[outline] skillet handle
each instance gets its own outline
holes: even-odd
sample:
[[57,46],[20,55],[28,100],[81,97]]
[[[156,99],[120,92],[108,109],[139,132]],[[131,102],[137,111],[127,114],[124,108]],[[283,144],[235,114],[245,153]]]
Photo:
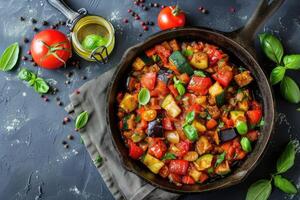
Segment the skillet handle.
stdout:
[[250,18],[247,22],[245,26],[235,31],[228,34],[228,36],[244,46],[244,47],[248,47],[253,48],[253,44],[256,32],[265,22],[268,18],[274,14],[282,4],[285,0],[261,0],[258,5],[254,12]]

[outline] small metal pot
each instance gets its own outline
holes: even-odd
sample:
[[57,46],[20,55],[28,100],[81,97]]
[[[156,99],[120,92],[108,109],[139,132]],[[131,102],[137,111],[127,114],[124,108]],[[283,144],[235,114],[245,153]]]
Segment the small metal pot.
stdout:
[[[70,29],[71,40],[73,47],[74,51],[81,57],[86,60],[101,63],[107,63],[109,56],[113,49],[115,44],[115,32],[113,27],[111,23],[104,18],[100,16],[94,15],[88,15],[87,10],[84,8],[79,9],[77,13],[65,4],[63,0],[48,0],[48,2],[62,13],[67,17],[67,25]],[[83,32],[86,27],[91,24],[96,24],[105,28],[109,36],[107,44],[103,46],[98,47],[92,51],[86,49],[82,47],[80,33]]]
[[[236,31],[230,33],[226,33],[201,27],[187,27],[164,31],[158,33],[151,36],[143,42],[136,45],[128,49],[124,54],[114,74],[107,93],[107,99],[106,116],[108,127],[113,139],[113,142],[119,154],[123,164],[126,169],[136,174],[151,184],[162,189],[174,192],[183,193],[196,193],[206,191],[214,190],[231,186],[243,181],[246,177],[255,167],[261,159],[269,141],[272,133],[275,119],[275,114],[274,101],[271,87],[262,69],[257,61],[253,45],[253,39],[257,30],[265,21],[269,17],[280,7],[284,0],[274,0],[269,5],[268,0],[261,0],[253,15],[244,27]],[[171,183],[166,179],[154,174],[147,169],[141,162],[131,159],[128,154],[128,150],[124,143],[120,130],[118,129],[117,106],[117,92],[123,89],[126,77],[125,75],[130,72],[132,63],[135,57],[144,51],[164,41],[172,39],[185,40],[199,40],[207,42],[211,44],[215,44],[228,53],[233,63],[243,66],[250,70],[255,80],[253,90],[260,94],[256,98],[262,103],[263,107],[264,118],[266,123],[261,129],[261,134],[252,152],[245,161],[236,167],[231,174],[223,178],[212,181],[205,184],[185,185],[179,187]]]

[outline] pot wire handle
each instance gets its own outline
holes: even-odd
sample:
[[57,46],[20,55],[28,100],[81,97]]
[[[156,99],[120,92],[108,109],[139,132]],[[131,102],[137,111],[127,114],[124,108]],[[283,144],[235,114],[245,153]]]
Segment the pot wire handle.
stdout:
[[[107,63],[109,58],[108,57],[108,52],[107,47],[103,45],[104,46],[100,46],[96,48],[91,52],[90,57],[91,58],[95,60],[98,64],[105,64]],[[100,61],[96,56],[98,55],[100,57]],[[98,53],[98,51],[100,48],[101,50]],[[105,55],[102,55],[103,54]]]
[[68,20],[67,21],[67,25],[71,30],[73,26],[77,19],[79,19],[82,15],[86,15],[87,14],[87,10],[84,8],[79,9],[78,12],[77,12],[73,10],[62,0],[48,0],[48,3],[57,9],[63,14],[65,15]]

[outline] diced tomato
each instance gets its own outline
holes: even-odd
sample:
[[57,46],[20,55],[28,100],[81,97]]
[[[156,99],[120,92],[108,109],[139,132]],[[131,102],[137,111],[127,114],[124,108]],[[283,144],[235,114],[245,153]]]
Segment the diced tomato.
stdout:
[[163,117],[162,124],[164,129],[167,130],[174,130],[174,126],[173,123],[170,118],[166,117],[164,119]]
[[211,47],[207,52],[209,58],[209,62],[211,66],[217,63],[219,60],[223,58],[223,56],[221,52],[222,51],[217,50],[215,47]]
[[168,177],[170,181],[171,182],[178,186],[181,186],[182,185],[181,182],[182,181],[180,176],[176,174],[172,173],[171,172],[168,176]]
[[231,160],[234,156],[235,152],[235,149],[232,144],[232,141],[229,141],[221,145],[221,147],[226,153],[226,158],[227,160]]
[[209,177],[206,173],[202,172],[199,178],[199,182],[202,183],[204,183]]
[[247,136],[248,139],[252,142],[256,141],[258,139],[259,135],[259,131],[255,130],[251,130],[253,131],[249,131],[246,136]]
[[208,120],[206,124],[207,129],[212,129],[216,127],[218,123],[217,122],[216,120],[212,118],[213,119]]
[[212,85],[212,82],[210,78],[209,77],[205,77],[193,76],[189,83],[188,88],[187,86],[188,90],[189,90],[197,94],[202,95],[206,95],[208,92],[209,87]]
[[195,180],[190,176],[187,175],[182,177],[182,182],[185,184],[195,184]]
[[232,119],[228,119],[228,118],[224,116],[223,115],[222,120],[225,124],[225,127],[228,128],[232,128],[234,125],[234,123]]
[[148,122],[142,119],[141,120],[137,125],[137,128],[139,128],[143,130],[147,129],[148,125]]
[[151,98],[150,101],[150,109],[158,110],[161,109],[161,106],[159,106],[159,100],[156,98]]
[[169,165],[169,169],[170,173],[172,173],[180,175],[186,175],[187,173],[188,168],[189,164],[190,163],[186,160],[171,160]]
[[128,139],[129,152],[129,156],[134,159],[138,159],[142,156],[144,152],[142,148],[135,144],[133,141],[129,140]]
[[124,96],[123,93],[119,92],[117,95],[117,101],[119,104],[122,100]]
[[195,104],[192,105],[189,110],[192,111],[196,112],[194,113],[199,113],[203,111],[203,107],[200,105],[195,103]]
[[189,150],[190,146],[190,142],[186,140],[185,141],[181,141],[178,143],[174,145],[180,150],[178,152],[174,152],[174,153],[176,156],[177,157],[183,157]]
[[159,80],[158,79],[155,87],[153,91],[151,91],[151,96],[161,96],[159,95],[166,96],[169,92],[169,90],[166,84],[167,83],[162,82],[164,81]]
[[165,165],[160,169],[159,174],[159,175],[163,177],[164,178],[166,178],[169,174],[169,170],[167,166]]
[[167,147],[165,143],[161,140],[157,138],[153,138],[153,139],[149,144],[148,153],[154,156],[159,159],[161,159],[166,152],[167,151]]
[[237,149],[235,153],[234,159],[235,158],[237,160],[241,160],[245,158],[247,154],[246,152],[241,149]]
[[212,75],[213,79],[214,79],[220,84],[225,87],[227,87],[230,83],[233,77],[233,72],[231,70],[225,69],[221,69],[216,72],[216,73]]
[[170,50],[166,48],[162,45],[156,45],[155,48],[156,51],[159,56],[164,64],[168,63],[168,59],[171,54],[171,50]]
[[254,101],[251,102],[251,110],[261,110],[261,106],[258,102],[254,100]]
[[252,125],[255,125],[259,123],[261,119],[262,115],[262,111],[260,110],[248,110],[246,114],[249,122],[251,126]]
[[173,84],[169,85],[168,86],[168,87],[172,94],[175,98],[178,96],[179,96],[179,94],[177,90]]
[[182,74],[177,78],[182,82],[182,83],[187,84],[189,83],[190,79],[189,75],[185,73],[184,73]]
[[150,90],[153,90],[155,88],[156,78],[157,74],[154,72],[149,72],[145,74],[144,74],[141,79],[141,83],[142,87],[144,87]]
[[155,53],[156,55],[156,49],[154,48],[150,48],[152,49],[148,49],[145,53],[148,57],[152,57]]

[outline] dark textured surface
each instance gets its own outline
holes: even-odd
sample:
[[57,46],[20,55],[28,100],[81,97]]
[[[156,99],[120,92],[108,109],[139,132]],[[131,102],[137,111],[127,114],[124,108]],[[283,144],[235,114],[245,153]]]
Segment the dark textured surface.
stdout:
[[[158,31],[158,27],[153,27],[141,37],[137,36],[142,32],[139,22],[133,20],[127,13],[127,9],[140,10],[129,0],[124,1],[118,0],[88,0],[84,1],[74,0],[68,0],[69,5],[76,9],[84,7],[91,13],[102,15],[110,20],[116,29],[116,37],[117,43],[109,64],[100,67],[86,62],[81,62],[81,70],[75,69],[71,66],[66,69],[54,71],[48,71],[32,67],[30,63],[21,61],[18,66],[24,66],[38,71],[41,76],[47,79],[59,89],[58,95],[49,95],[50,102],[46,103],[30,88],[16,78],[16,70],[8,73],[0,72],[0,173],[0,199],[35,199],[39,194],[39,188],[42,188],[42,199],[113,199],[103,183],[87,153],[79,139],[79,135],[73,131],[73,122],[63,126],[61,122],[66,114],[62,108],[56,105],[55,97],[59,96],[67,104],[69,94],[86,81],[79,78],[84,74],[90,79],[115,66],[119,61],[124,51],[130,46],[142,40],[150,34]],[[300,106],[285,103],[278,93],[279,88],[275,87],[277,105],[278,119],[275,133],[263,160],[249,177],[241,184],[221,191],[217,191],[195,195],[185,195],[181,199],[224,199],[225,196],[231,199],[243,199],[250,184],[259,178],[268,176],[275,167],[275,163],[280,151],[289,139],[299,138],[299,113],[295,109]],[[31,38],[33,34],[32,25],[28,19],[33,17],[39,20],[47,20],[52,23],[65,18],[43,0],[0,0],[0,47],[1,53],[7,45],[15,41],[22,43],[23,36]],[[257,1],[213,1],[187,1],[180,6],[188,12],[188,24],[204,26],[224,31],[232,31],[244,24],[256,6]],[[280,37],[284,44],[287,53],[300,53],[300,47],[300,3],[295,0],[287,0],[261,31],[269,31]],[[294,181],[300,187],[300,161],[298,155],[296,165],[285,175]],[[154,20],[159,9],[151,9],[147,12],[140,12],[141,19]],[[290,197],[274,189],[270,199],[300,199],[299,196]],[[75,133],[75,140],[70,142],[70,148],[66,151],[61,143],[71,133]],[[74,75],[70,78],[71,84],[66,86],[64,83],[67,79],[64,74],[69,71],[75,71]],[[203,15],[196,9],[200,6],[205,6],[209,11],[209,15]],[[300,83],[299,72],[288,73]],[[231,6],[237,9],[235,13],[228,12]],[[19,16],[25,16],[26,22],[20,22]],[[129,19],[128,25],[122,22],[123,17]],[[27,45],[22,45],[24,53],[28,49]],[[265,68],[270,69],[272,65],[266,64]],[[165,0],[166,5],[173,2]],[[43,28],[38,22],[37,27]],[[259,47],[256,52],[260,53]]]

